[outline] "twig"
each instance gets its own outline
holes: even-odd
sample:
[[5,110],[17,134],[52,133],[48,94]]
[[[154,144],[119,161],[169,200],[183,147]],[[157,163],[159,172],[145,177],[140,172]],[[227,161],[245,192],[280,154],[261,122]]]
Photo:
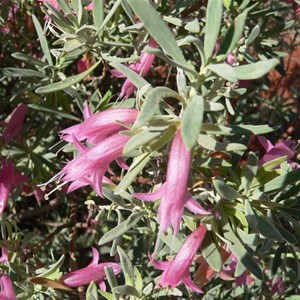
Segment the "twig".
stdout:
[[60,205],[64,203],[63,199],[59,198],[56,198],[52,200],[46,205],[42,205],[44,206],[34,208],[34,209],[22,212],[16,215],[13,215],[12,218],[16,220],[18,222],[22,220],[30,219],[38,217],[45,214],[46,213]]

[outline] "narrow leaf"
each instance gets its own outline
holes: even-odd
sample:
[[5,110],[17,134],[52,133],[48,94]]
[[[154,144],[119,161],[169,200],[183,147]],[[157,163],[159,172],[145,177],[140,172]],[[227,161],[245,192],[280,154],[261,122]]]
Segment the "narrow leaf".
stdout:
[[32,15],[32,19],[37,32],[40,43],[43,51],[49,64],[52,65],[53,65],[53,63],[47,40],[44,32],[39,22],[39,21],[33,13]]
[[142,212],[136,212],[132,213],[128,219],[117,226],[108,232],[103,235],[99,242],[99,245],[102,245],[107,243],[113,240],[126,232],[137,224],[140,220],[146,213],[145,211],[140,211]]
[[188,105],[184,113],[182,118],[181,131],[184,143],[189,150],[192,148],[197,140],[202,124],[204,109],[204,102],[203,97],[199,95],[195,95],[192,100]]
[[216,190],[221,197],[227,200],[233,200],[237,198],[241,197],[241,196],[237,191],[227,184],[220,178],[217,178],[213,180],[213,184]]
[[94,5],[93,14],[94,25],[98,27],[102,24],[104,16],[104,10],[103,1],[101,0],[92,0],[94,1]]
[[207,66],[208,69],[215,73],[219,76],[231,82],[237,82],[238,80],[238,78],[234,68],[227,64],[223,63],[219,64],[212,64]]
[[150,34],[167,54],[168,54],[176,61],[184,65],[188,65],[171,31],[163,20],[159,13],[156,10],[147,0],[127,0],[127,1],[133,10],[144,25]]
[[100,61],[99,61],[90,68],[87,70],[77,75],[72,76],[65,79],[59,82],[54,83],[46,86],[40,87],[36,90],[36,93],[41,94],[49,93],[65,89],[79,82],[85,78],[87,76],[95,69],[97,68],[100,63]]
[[209,58],[210,58],[215,47],[217,42],[218,37],[222,19],[223,15],[223,7],[222,0],[209,0],[207,5],[206,22],[205,28],[204,47],[204,52],[206,60],[207,62]]
[[159,103],[163,98],[168,97],[174,98],[181,101],[182,97],[176,92],[168,88],[164,87],[156,87],[149,92],[146,97],[140,113],[139,114],[137,119],[135,123],[133,124],[132,129],[136,129],[139,128],[151,119],[159,109]]
[[251,64],[244,65],[240,66],[234,68],[236,75],[239,80],[250,80],[257,79],[265,75],[266,74],[276,66],[279,62],[277,59],[271,59],[269,60],[261,61]]

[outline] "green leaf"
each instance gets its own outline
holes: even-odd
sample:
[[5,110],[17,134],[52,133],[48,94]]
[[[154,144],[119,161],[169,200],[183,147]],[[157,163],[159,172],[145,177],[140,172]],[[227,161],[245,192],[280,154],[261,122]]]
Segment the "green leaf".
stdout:
[[184,65],[188,65],[171,31],[163,20],[159,13],[156,10],[147,0],[127,0],[127,1],[133,10],[144,25],[150,34],[167,54],[169,54],[175,61],[180,63]]
[[87,76],[95,69],[97,68],[100,63],[100,61],[99,61],[87,70],[77,75],[74,75],[63,80],[59,82],[54,83],[46,86],[40,87],[37,90],[36,88],[36,93],[41,94],[49,93],[65,89],[79,82],[85,78]]
[[239,80],[250,80],[257,79],[265,75],[266,74],[276,66],[279,62],[277,59],[271,59],[269,60],[261,61],[251,64],[244,65],[236,67],[234,69],[236,75]]
[[137,224],[140,220],[146,213],[145,211],[140,211],[142,212],[133,212],[128,219],[109,231],[103,235],[99,242],[99,245],[102,245],[107,243],[122,235]]
[[199,145],[206,149],[213,151],[243,151],[247,149],[247,148],[245,145],[237,143],[231,143],[219,142],[209,136],[200,134],[197,141],[198,141]]
[[183,114],[181,126],[181,132],[183,139],[184,142],[187,148],[190,150],[194,145],[197,140],[202,124],[204,109],[204,102],[203,97],[199,95],[195,95],[192,100],[187,106]]
[[94,25],[98,27],[102,24],[104,17],[104,9],[103,0],[92,0],[94,1],[94,5],[93,14]]
[[245,42],[245,46],[247,47],[259,36],[260,32],[260,26],[258,25],[256,25],[252,30]]
[[48,113],[52,116],[56,116],[54,117],[59,119],[61,119],[60,118],[73,120],[79,122],[81,122],[81,120],[75,116],[58,110],[43,106],[34,104],[29,104],[28,107],[37,111],[42,111],[46,113]]
[[40,60],[30,56],[22,53],[17,52],[12,54],[12,58],[13,56],[14,58],[24,62],[35,66],[39,66],[43,67],[47,65],[46,63]]
[[119,71],[136,86],[139,90],[148,85],[150,84],[138,74],[134,71],[128,67],[120,63],[115,61],[116,62],[110,62],[110,64],[111,66]]
[[207,262],[214,271],[219,272],[222,270],[223,263],[222,262],[221,256],[218,248],[215,244],[212,239],[211,233],[207,232],[201,246],[201,251],[203,256]]
[[216,190],[221,197],[227,200],[233,200],[237,198],[241,197],[241,196],[237,191],[227,184],[220,178],[216,178],[213,180],[213,184]]
[[100,299],[98,297],[98,289],[96,283],[92,281],[89,285],[87,290],[86,293],[86,300],[96,300]]
[[255,260],[247,251],[244,247],[240,240],[238,238],[234,233],[231,226],[228,221],[226,214],[222,207],[220,207],[221,219],[223,227],[223,232],[224,236],[227,240],[231,242],[228,246],[231,251],[246,268],[254,275],[260,280],[263,280],[264,278],[263,272]]
[[153,140],[157,141],[156,140],[163,135],[166,131],[170,131],[175,132],[176,130],[175,126],[165,125],[159,124],[155,124],[152,126],[150,126],[146,128],[141,132],[140,132],[135,135],[128,141],[123,150],[123,154],[127,154],[136,149],[141,145],[146,146]]
[[32,15],[32,19],[38,35],[39,41],[41,45],[41,47],[49,64],[49,65],[53,65],[53,63],[47,40],[44,32],[39,22],[39,21],[33,13]]
[[150,160],[151,153],[143,153],[143,154],[134,159],[134,160],[125,176],[123,177],[121,181],[118,185],[115,190],[115,193],[118,194],[123,191],[125,191],[135,178],[148,163]]
[[133,124],[132,129],[136,129],[139,128],[150,120],[155,114],[158,111],[159,107],[159,103],[163,98],[168,97],[174,98],[180,101],[182,101],[183,100],[181,96],[176,92],[171,89],[164,87],[156,87],[149,92],[146,97],[144,103],[135,123]]
[[300,179],[300,169],[299,169],[291,171],[287,174],[279,176],[268,182],[263,186],[259,188],[260,191],[265,192],[274,192],[281,189],[286,186],[290,184],[293,184],[299,181]]
[[224,63],[219,63],[221,64],[211,64],[207,66],[207,70],[208,69],[215,73],[219,76],[231,82],[237,82],[238,80],[238,78],[234,68],[233,67],[229,65]]
[[271,223],[266,217],[256,210],[252,208],[248,200],[246,198],[245,200],[245,211],[246,217],[249,223],[249,225],[257,229],[258,232],[265,237],[276,241],[282,241],[282,238],[278,230]]
[[237,46],[239,41],[242,36],[247,16],[247,11],[245,11],[237,17],[235,19],[233,23],[229,29],[228,29],[224,38],[220,46],[220,48],[217,54],[217,56],[221,55],[221,59],[223,59],[227,57]]
[[123,273],[125,277],[125,284],[130,285],[134,285],[135,280],[134,277],[134,272],[132,264],[130,259],[124,250],[119,246],[118,245],[117,249],[119,256]]
[[204,51],[206,62],[208,61],[208,60],[211,56],[214,49],[216,45],[220,29],[221,24],[223,17],[223,7],[222,0],[209,0],[207,5],[206,20],[205,30],[204,45]]
[[110,300],[116,300],[116,299],[113,294],[100,290],[99,292],[105,299]]
[[113,297],[109,296],[112,295],[107,293],[105,294],[104,295],[102,291],[101,293],[105,298],[109,300],[113,299],[114,300],[118,300],[119,298],[118,294],[116,294],[113,290],[113,288],[117,286],[118,284],[116,277],[112,268],[110,267],[104,267],[104,270],[108,281],[113,293]]
[[248,156],[247,165],[242,168],[241,180],[245,193],[247,193],[250,187],[252,182],[256,175],[258,170],[258,157],[253,152],[249,152]]
[[15,68],[1,68],[0,71],[0,73],[4,75],[4,76],[13,77],[31,77],[42,78],[46,78],[48,77],[44,74],[34,70],[29,69]]
[[140,298],[139,292],[133,286],[125,285],[121,285],[123,286],[118,286],[113,288],[113,292],[117,294],[131,296],[138,298]]
[[101,32],[113,16],[122,2],[124,0],[119,0],[115,1],[115,2],[113,6],[109,11],[102,23],[96,35],[97,35]]

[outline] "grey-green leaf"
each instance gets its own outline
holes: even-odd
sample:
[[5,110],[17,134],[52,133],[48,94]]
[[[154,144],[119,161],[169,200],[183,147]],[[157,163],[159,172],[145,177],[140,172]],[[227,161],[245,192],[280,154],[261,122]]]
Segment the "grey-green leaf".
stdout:
[[117,294],[131,296],[138,298],[140,297],[139,292],[132,286],[126,285],[122,285],[113,288],[113,292]]
[[176,92],[171,89],[164,87],[156,87],[149,92],[146,97],[143,105],[141,110],[135,123],[133,124],[132,129],[136,129],[139,128],[151,119],[159,109],[159,103],[163,98],[167,97],[171,97],[177,99],[181,101],[182,97]]
[[194,145],[197,140],[202,124],[203,119],[204,107],[204,102],[203,97],[199,95],[195,95],[192,100],[187,106],[183,114],[181,126],[181,132],[183,139],[184,142],[187,148],[190,150]]
[[220,253],[218,248],[213,241],[211,235],[211,233],[207,232],[204,239],[202,244],[201,249],[202,254],[207,262],[214,271],[219,272],[222,270],[222,265],[223,265]]
[[128,219],[109,231],[103,235],[99,242],[99,245],[102,245],[107,243],[113,240],[126,232],[137,224],[140,220],[146,213],[145,211],[141,211],[139,212],[133,212]]
[[129,4],[138,17],[142,22],[150,34],[167,54],[168,54],[176,61],[184,65],[188,65],[171,31],[163,20],[161,16],[153,6],[146,0],[126,0]]
[[132,264],[130,259],[124,250],[119,246],[118,245],[117,249],[119,256],[123,273],[125,277],[125,283],[128,285],[134,285],[134,272]]
[[122,179],[122,180],[116,188],[115,191],[116,194],[118,194],[127,189],[127,187],[131,184],[134,179],[141,171],[147,164],[149,162],[151,153],[143,153],[143,154],[136,158],[130,167],[127,173]]
[[48,77],[44,74],[34,70],[29,69],[15,68],[4,68],[0,69],[0,74],[3,74],[4,76],[15,77],[33,77],[42,78],[46,78]]
[[227,200],[233,200],[240,197],[241,195],[233,188],[227,184],[220,178],[216,178],[213,180],[213,184],[216,190],[221,197]]
[[269,60],[261,61],[251,64],[244,65],[236,67],[234,69],[236,75],[239,80],[252,80],[257,79],[263,76],[273,69],[279,62],[277,59],[271,59]]
[[101,0],[92,0],[94,1],[94,5],[93,14],[94,25],[98,27],[102,24],[104,17],[104,10],[103,1]]
[[211,64],[207,66],[207,70],[208,69],[215,73],[219,76],[231,82],[237,82],[238,80],[238,78],[234,68],[233,67],[229,65],[224,63],[219,63],[221,64]]
[[204,47],[204,51],[206,62],[210,58],[215,47],[217,42],[223,14],[223,7],[222,0],[209,0],[207,5],[206,22],[205,28]]
[[47,40],[44,32],[38,20],[34,14],[33,13],[32,18],[33,22],[36,29],[41,46],[47,60],[50,65],[53,65],[53,63],[50,51],[49,49]]
[[87,70],[77,75],[72,76],[65,79],[59,82],[54,83],[46,86],[40,87],[36,90],[36,93],[41,94],[49,93],[65,89],[79,82],[85,78],[87,76],[95,69],[97,68],[100,63],[100,61],[99,61],[90,68]]

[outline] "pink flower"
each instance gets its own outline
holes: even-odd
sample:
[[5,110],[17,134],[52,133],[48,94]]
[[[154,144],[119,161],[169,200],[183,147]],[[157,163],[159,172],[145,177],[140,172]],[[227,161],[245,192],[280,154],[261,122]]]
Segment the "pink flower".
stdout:
[[177,286],[182,282],[189,288],[199,293],[202,293],[202,291],[199,287],[194,284],[189,273],[189,269],[194,259],[196,253],[198,249],[201,245],[205,236],[207,230],[205,225],[201,224],[200,226],[189,235],[184,243],[181,247],[175,258],[171,261],[158,261],[152,260],[152,263],[156,268],[164,271],[159,281],[159,287],[167,287],[172,288]]
[[295,142],[291,140],[288,140],[282,141],[278,143],[274,146],[271,142],[262,136],[257,136],[257,138],[259,142],[266,152],[265,153],[261,158],[259,161],[259,165],[263,165],[268,162],[281,157],[286,156],[287,156],[288,161],[291,165],[294,168],[298,168],[299,166],[300,165],[292,161],[295,152],[296,146]]
[[88,60],[84,55],[82,58],[78,60],[77,65],[78,74],[79,73],[81,73],[85,71],[89,68],[89,64]]
[[2,275],[0,279],[0,300],[18,300],[14,291],[12,282],[9,276],[5,275]]
[[101,289],[105,291],[106,287],[104,281],[106,278],[105,267],[112,267],[114,274],[119,274],[121,271],[119,264],[111,262],[103,263],[99,263],[99,253],[93,246],[92,248],[93,254],[93,258],[90,264],[86,267],[66,274],[61,277],[59,281],[64,284],[70,287],[76,287],[89,284],[92,281],[98,283]]
[[10,143],[13,139],[19,132],[23,125],[24,120],[28,109],[27,105],[23,104],[20,104],[12,113],[10,116],[9,120],[6,125],[5,128],[3,135],[4,144],[6,145],[6,144]]
[[3,164],[2,168],[0,172],[0,215],[2,214],[6,207],[8,200],[9,194],[12,188],[22,182],[27,180],[27,177],[23,176],[19,172],[15,172],[14,167],[12,160],[8,159],[7,160],[3,160]]
[[156,191],[150,194],[138,193],[133,194],[135,197],[145,201],[152,201],[161,198],[158,214],[159,214],[160,230],[166,232],[169,226],[171,225],[175,235],[178,233],[180,224],[184,209],[185,206],[192,212],[204,215],[210,214],[210,212],[205,211],[201,206],[191,195],[187,190],[187,184],[189,172],[191,156],[182,139],[180,130],[178,130],[173,140],[171,148],[167,171],[166,182]]
[[90,4],[85,8],[88,10],[92,10],[90,11],[94,10],[94,0],[92,0]]
[[68,128],[60,132],[62,138],[69,142],[73,142],[73,136],[79,141],[87,139],[87,143],[95,144],[104,139],[105,137],[118,132],[124,128],[118,121],[125,123],[130,123],[136,120],[138,113],[139,112],[135,109],[119,108],[109,109],[93,115],[92,114],[86,101],[84,112],[85,121],[82,123]]
[[[125,145],[131,137],[116,133],[100,142],[92,148],[88,148],[82,145],[74,139],[74,143],[81,154],[68,163],[51,181],[56,180],[57,178],[61,179],[63,183],[58,188],[68,182],[73,182],[69,187],[67,193],[69,193],[85,185],[91,184],[95,191],[102,197],[102,183],[109,182],[109,179],[104,176],[111,162],[121,156]],[[46,198],[55,191],[55,189],[46,195]]]
[[[144,77],[146,76],[150,69],[152,65],[156,55],[143,52],[139,60],[133,64],[129,65],[130,68],[137,73]],[[121,98],[125,97],[126,99],[137,89],[129,79],[126,79],[122,87],[120,95]],[[114,77],[121,78],[125,77],[122,73],[116,70],[111,70],[111,72]],[[157,44],[155,40],[151,38],[148,43],[148,46],[156,48]]]

